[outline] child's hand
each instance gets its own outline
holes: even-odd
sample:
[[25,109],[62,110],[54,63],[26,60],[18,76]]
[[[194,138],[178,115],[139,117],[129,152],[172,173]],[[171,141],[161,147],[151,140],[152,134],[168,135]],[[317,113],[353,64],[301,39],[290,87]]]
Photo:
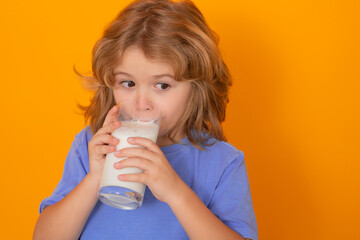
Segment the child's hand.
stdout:
[[144,170],[144,173],[132,174],[123,174],[118,176],[118,180],[125,181],[138,182],[146,184],[157,199],[169,204],[171,201],[175,200],[181,190],[178,186],[182,186],[183,181],[174,170],[164,155],[158,145],[152,142],[151,140],[139,137],[135,137],[127,139],[130,144],[141,146],[142,148],[137,147],[131,148],[125,148],[114,154],[117,157],[128,157],[128,158],[114,164],[115,169],[120,169],[126,167],[136,167]]
[[105,159],[107,153],[115,152],[116,146],[119,142],[119,140],[111,135],[114,130],[120,127],[120,121],[116,121],[116,115],[118,108],[116,104],[108,113],[106,117],[102,128],[98,130],[91,140],[88,145],[89,156],[90,174],[99,180],[99,185],[100,183]]

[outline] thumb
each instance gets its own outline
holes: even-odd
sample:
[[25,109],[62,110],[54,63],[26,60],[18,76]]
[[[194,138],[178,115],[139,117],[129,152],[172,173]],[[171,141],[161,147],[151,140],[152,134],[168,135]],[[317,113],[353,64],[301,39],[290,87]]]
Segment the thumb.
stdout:
[[114,105],[109,111],[104,121],[103,126],[104,126],[110,123],[111,122],[115,121],[117,119],[119,107],[116,105]]

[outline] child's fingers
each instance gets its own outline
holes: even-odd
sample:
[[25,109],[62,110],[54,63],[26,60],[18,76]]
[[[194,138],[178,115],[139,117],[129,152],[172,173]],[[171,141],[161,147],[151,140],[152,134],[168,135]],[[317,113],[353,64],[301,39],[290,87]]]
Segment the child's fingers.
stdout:
[[119,169],[127,167],[135,167],[141,169],[145,171],[149,171],[152,168],[153,164],[151,161],[143,158],[131,157],[133,158],[127,158],[118,162],[114,163],[114,167],[115,169]]
[[96,134],[97,135],[106,134],[110,134],[116,129],[120,127],[121,123],[120,121],[115,121],[111,122],[106,125],[104,125],[101,129],[100,128]]
[[126,157],[131,158],[133,157],[142,158],[157,162],[159,158],[159,156],[155,153],[143,148],[135,147],[128,147],[130,148],[125,148],[115,153],[115,156],[119,158]]
[[113,152],[117,149],[116,148],[114,145],[98,145],[100,146],[96,146],[95,149],[96,154],[98,157],[102,157],[106,154]]
[[116,138],[108,134],[102,134],[94,136],[94,139],[93,144],[96,145],[102,145],[106,144],[111,145],[117,145],[119,143],[119,139]]
[[138,173],[136,174],[124,174],[118,175],[118,179],[122,181],[138,182],[141,183],[147,184],[147,178],[146,174],[142,173]]
[[89,143],[89,154],[90,152],[97,158],[103,158],[105,154],[110,153],[116,151],[116,147],[115,146],[119,143],[119,139],[116,138],[108,134],[102,134],[100,135],[95,135],[91,140]]
[[151,151],[156,153],[157,152],[161,152],[160,148],[154,142],[149,139],[140,137],[130,137],[132,138],[128,138],[128,142],[131,144],[140,146],[145,148]]
[[109,111],[104,121],[103,126],[107,125],[111,122],[115,121],[117,116],[118,110],[118,106],[116,105],[112,107]]

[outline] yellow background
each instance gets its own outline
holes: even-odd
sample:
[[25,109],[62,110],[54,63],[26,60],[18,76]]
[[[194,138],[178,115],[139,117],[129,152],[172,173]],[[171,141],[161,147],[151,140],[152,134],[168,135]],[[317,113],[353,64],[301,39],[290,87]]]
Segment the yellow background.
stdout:
[[[217,1],[195,0],[209,24],[220,36],[220,48],[234,77],[234,84],[231,90],[231,98],[224,127],[230,142],[244,152],[252,191],[253,201],[258,223],[260,239],[359,239],[360,190],[360,136],[359,126],[360,60],[360,2],[355,0],[331,1],[293,1],[277,0],[233,1],[227,0]],[[76,103],[88,104],[90,94],[83,89],[72,69],[74,64],[83,74],[91,71],[91,53],[93,45],[101,35],[105,27],[128,1],[69,1],[18,1],[2,1],[0,9],[0,71],[1,87],[0,102],[1,150],[0,187],[1,201],[1,239],[30,239],[38,214],[38,208],[41,200],[50,195],[61,177],[65,158],[75,135],[84,127],[83,118],[77,112]]]

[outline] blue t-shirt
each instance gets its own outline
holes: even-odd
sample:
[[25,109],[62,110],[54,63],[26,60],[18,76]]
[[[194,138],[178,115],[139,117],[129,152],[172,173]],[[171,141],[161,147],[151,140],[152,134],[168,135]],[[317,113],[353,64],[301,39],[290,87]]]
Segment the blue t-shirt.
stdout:
[[[245,238],[258,239],[257,225],[252,202],[248,178],[243,153],[226,142],[218,141],[212,146],[206,147],[204,151],[197,149],[185,137],[179,142],[183,144],[175,144],[161,148],[172,167],[182,179],[197,195],[201,200],[222,222]],[[111,207],[98,201],[91,213],[79,239],[122,239],[129,240],[154,239],[158,240],[163,239],[181,240],[189,238],[169,206],[165,203],[156,199],[148,188],[146,188],[142,206],[135,210],[123,210]],[[77,134],[66,159],[62,178],[55,189],[51,196],[43,200],[40,206],[40,212],[46,207],[59,201],[67,195],[73,188],[79,184],[89,171],[88,143],[93,137],[88,127]]]

